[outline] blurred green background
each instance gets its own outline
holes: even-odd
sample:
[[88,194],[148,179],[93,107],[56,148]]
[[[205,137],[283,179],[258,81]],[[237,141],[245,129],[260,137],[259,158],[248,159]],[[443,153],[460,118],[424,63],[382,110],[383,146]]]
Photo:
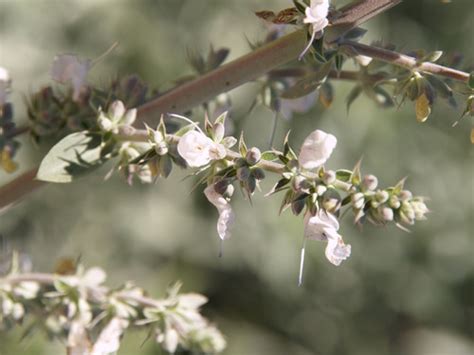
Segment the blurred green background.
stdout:
[[[335,82],[336,99],[331,109],[323,110],[319,104],[307,114],[279,123],[276,142],[280,142],[288,129],[292,129],[292,145],[297,148],[310,130],[320,128],[338,136],[338,146],[328,164],[328,168],[350,168],[363,155],[363,172],[377,175],[382,186],[391,185],[408,175],[407,187],[420,195],[429,196],[430,219],[417,224],[410,235],[394,227],[382,228],[367,226],[361,232],[346,216],[340,228],[346,242],[352,244],[352,258],[335,268],[324,257],[324,243],[308,242],[304,286],[296,287],[303,222],[289,213],[277,214],[281,196],[266,198],[257,192],[252,207],[237,193],[232,202],[237,215],[233,238],[225,243],[224,257],[218,259],[217,213],[198,192],[191,193],[192,179],[181,181],[186,172],[175,170],[169,180],[159,180],[156,185],[127,185],[119,176],[104,184],[105,169],[71,185],[51,185],[38,191],[0,217],[0,232],[3,237],[2,258],[14,248],[29,255],[36,271],[52,271],[57,258],[82,256],[84,264],[106,268],[111,286],[132,279],[155,295],[162,295],[168,284],[178,279],[184,282],[184,291],[199,291],[211,299],[204,311],[226,334],[229,345],[225,354],[366,355],[466,355],[474,353],[474,267],[473,148],[469,141],[470,119],[451,129],[461,112],[439,102],[428,122],[419,125],[410,102],[399,109],[383,110],[364,97],[356,101],[347,116],[344,100],[352,84]],[[231,59],[248,52],[247,39],[262,39],[266,28],[252,13],[258,9],[278,10],[291,5],[289,0],[80,0],[0,0],[0,64],[11,72],[18,123],[24,116],[22,93],[29,93],[49,82],[48,73],[52,59],[56,53],[72,52],[94,59],[117,40],[121,46],[92,71],[91,83],[108,82],[113,76],[136,73],[157,88],[171,87],[174,79],[192,72],[186,62],[186,47],[206,52],[210,43],[231,48]],[[363,26],[370,30],[364,41],[383,39],[409,50],[418,48],[464,53],[468,62],[473,60],[474,1],[456,0],[446,4],[437,0],[410,0]],[[48,355],[65,353],[62,344],[47,342],[39,333],[20,342],[21,329],[0,335],[0,355]],[[259,107],[247,120],[244,127],[249,145],[266,146],[273,114]],[[140,347],[146,333],[127,333],[120,354],[159,354],[159,349],[151,341]],[[257,86],[252,83],[231,92],[234,103],[232,115],[236,120],[247,111]],[[25,138],[19,156],[23,171],[34,166],[44,153]],[[270,176],[262,187],[266,192],[274,181]],[[1,183],[13,178],[1,174]]]

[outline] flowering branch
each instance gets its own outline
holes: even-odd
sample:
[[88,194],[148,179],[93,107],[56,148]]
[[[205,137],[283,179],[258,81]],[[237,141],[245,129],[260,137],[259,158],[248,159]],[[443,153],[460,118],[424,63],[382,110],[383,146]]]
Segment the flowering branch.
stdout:
[[[0,326],[8,329],[35,316],[46,319],[42,327],[50,337],[62,340],[66,345],[69,353],[75,353],[83,355],[103,355],[116,353],[120,346],[120,341],[125,331],[130,328],[145,329],[165,351],[173,353],[180,348],[208,354],[220,353],[227,344],[221,333],[200,314],[200,307],[208,301],[205,297],[197,293],[179,294],[180,283],[170,287],[166,298],[157,299],[146,296],[145,291],[129,283],[115,289],[108,288],[103,285],[106,275],[104,271],[97,267],[85,270],[81,265],[76,266],[69,260],[63,260],[65,274],[29,273],[21,272],[13,260],[11,273],[0,279]],[[36,323],[32,319],[32,325],[39,326],[43,321]]]

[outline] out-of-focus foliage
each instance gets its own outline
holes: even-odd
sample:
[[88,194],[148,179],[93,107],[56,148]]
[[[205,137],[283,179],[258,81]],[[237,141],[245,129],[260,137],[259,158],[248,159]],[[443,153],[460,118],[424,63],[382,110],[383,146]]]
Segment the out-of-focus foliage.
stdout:
[[[232,239],[226,242],[223,257],[218,259],[218,240],[215,234],[215,209],[199,194],[192,194],[193,179],[178,182],[185,175],[176,168],[173,179],[161,180],[157,185],[129,187],[118,177],[105,184],[101,180],[106,168],[72,185],[46,187],[0,217],[1,255],[7,260],[9,250],[17,249],[31,257],[37,270],[47,270],[55,258],[80,255],[87,264],[101,264],[118,284],[130,278],[157,294],[164,291],[170,282],[181,278],[186,289],[203,293],[210,298],[206,313],[228,337],[227,354],[239,354],[463,355],[472,353],[474,268],[473,245],[474,228],[472,147],[466,136],[469,118],[450,128],[465,107],[455,110],[440,102],[423,125],[413,119],[413,107],[405,106],[398,111],[381,109],[364,96],[354,102],[347,116],[345,98],[353,84],[334,82],[336,95],[329,110],[320,105],[303,115],[294,115],[291,121],[278,121],[276,142],[280,142],[288,129],[292,129],[291,142],[298,147],[308,132],[318,127],[336,135],[340,143],[329,167],[352,166],[363,154],[365,171],[375,173],[384,185],[393,185],[388,177],[408,175],[410,188],[430,198],[431,218],[406,234],[395,228],[367,227],[362,234],[347,217],[339,230],[353,247],[352,257],[338,268],[326,262],[322,245],[308,242],[304,286],[297,288],[299,250],[303,234],[303,220],[286,213],[277,217],[278,201],[255,196],[252,206],[236,195],[232,203],[237,216]],[[175,79],[195,73],[186,63],[188,49],[207,53],[210,45],[231,48],[230,59],[248,52],[246,36],[255,41],[265,37],[265,26],[253,15],[253,11],[285,8],[287,1],[228,0],[92,1],[75,2],[14,0],[0,2],[0,64],[8,69],[14,81],[12,99],[16,107],[15,118],[25,117],[21,95],[48,83],[49,66],[55,54],[72,52],[92,59],[118,40],[121,46],[91,73],[92,81],[108,83],[119,74],[135,73],[161,90],[172,86]],[[365,41],[384,39],[408,50],[422,47],[429,51],[460,52],[473,61],[472,30],[474,7],[471,0],[456,0],[446,4],[439,0],[407,1],[369,23]],[[244,123],[237,120],[246,113],[258,88],[251,84],[232,92],[235,126],[244,128],[248,145],[264,146],[268,141],[273,114],[258,106]],[[20,341],[22,329],[0,335],[0,355],[63,353],[61,344],[47,342],[38,334]],[[147,334],[127,333],[120,354],[156,354],[159,349],[150,342],[140,347]],[[16,158],[23,169],[39,160],[44,152],[30,149],[26,138]],[[262,186],[267,192],[273,184],[270,180]]]

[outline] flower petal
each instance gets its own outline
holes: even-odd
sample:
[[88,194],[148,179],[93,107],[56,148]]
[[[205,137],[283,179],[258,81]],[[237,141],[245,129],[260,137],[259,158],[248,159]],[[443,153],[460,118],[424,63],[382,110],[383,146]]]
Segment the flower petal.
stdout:
[[217,229],[220,239],[224,240],[231,238],[230,229],[234,222],[235,216],[232,210],[230,203],[220,194],[215,190],[214,185],[209,185],[204,191],[206,198],[218,209],[219,215],[217,225]]
[[215,148],[215,143],[211,139],[200,132],[193,130],[188,132],[180,138],[177,148],[179,153],[183,159],[187,162],[188,166],[193,167],[200,167],[208,164],[211,160],[211,149]]
[[315,130],[304,141],[300,151],[299,158],[299,162],[301,167],[307,169],[314,169],[324,164],[330,156],[337,143],[336,137],[323,131],[319,130]]

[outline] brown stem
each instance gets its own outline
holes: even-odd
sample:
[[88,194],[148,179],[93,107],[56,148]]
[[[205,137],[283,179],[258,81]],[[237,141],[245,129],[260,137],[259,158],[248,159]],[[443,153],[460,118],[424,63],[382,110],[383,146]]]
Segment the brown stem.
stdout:
[[[139,108],[139,115],[136,125],[142,125],[145,121],[155,126],[161,115],[168,112],[183,113],[196,106],[211,99],[221,93],[229,91],[244,83],[254,79],[281,65],[285,64],[298,57],[305,45],[306,37],[303,29],[289,34],[196,79],[180,86],[172,90],[168,93],[151,101]],[[342,34],[399,3],[402,0],[362,0],[347,5],[331,16],[331,26],[327,29],[325,38],[329,41],[335,40]],[[34,180],[37,167],[4,186],[0,188],[0,211],[45,183]]]
[[24,126],[19,126],[8,132],[8,134],[6,134],[6,138],[9,139],[11,139],[17,136],[21,135],[30,131],[30,127],[27,125],[22,125]]
[[421,72],[429,73],[445,77],[450,79],[467,83],[469,80],[469,74],[461,71],[430,62],[425,62],[419,63],[416,58],[396,52],[381,48],[367,45],[352,41],[347,40],[339,42],[342,46],[346,46],[354,50],[359,54],[373,58],[395,65],[403,67],[410,70],[415,70]]
[[46,184],[46,183],[35,179],[37,172],[38,168],[35,168],[21,175],[10,182],[1,187],[0,188],[0,214],[5,211],[9,207],[20,200],[28,194],[34,191],[40,187]]

